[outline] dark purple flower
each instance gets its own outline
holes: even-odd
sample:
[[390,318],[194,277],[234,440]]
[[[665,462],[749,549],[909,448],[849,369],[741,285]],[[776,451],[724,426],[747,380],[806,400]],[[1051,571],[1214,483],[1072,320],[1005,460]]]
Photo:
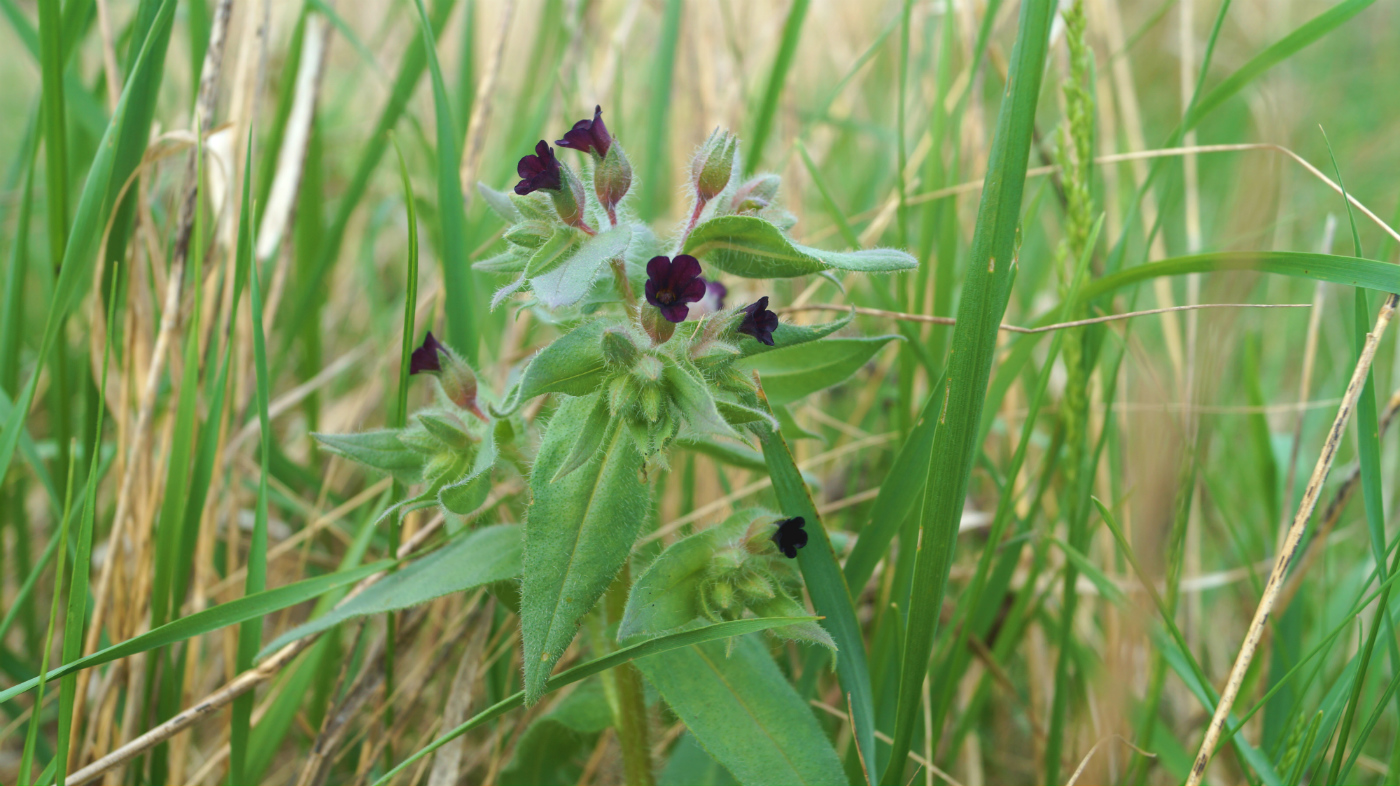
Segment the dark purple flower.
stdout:
[[741,309],[745,315],[737,330],[742,333],[750,335],[760,342],[769,346],[774,346],[772,335],[779,323],[776,313],[767,310],[769,298],[764,296],[754,303]]
[[410,358],[410,375],[415,375],[421,373],[438,373],[442,371],[440,356],[449,354],[447,348],[432,335],[430,330],[426,335],[422,345],[413,351]]
[[706,283],[701,277],[701,267],[693,256],[681,254],[672,259],[664,256],[653,257],[647,264],[648,279],[645,285],[645,294],[648,302],[659,309],[664,318],[673,323],[679,323],[685,320],[689,310],[687,304],[701,300],[706,292]]
[[777,531],[770,537],[781,553],[790,559],[796,558],[798,549],[804,548],[808,541],[808,535],[805,531],[805,521],[803,517],[794,517],[776,522]]
[[606,156],[611,145],[612,139],[601,117],[601,106],[595,106],[594,118],[577,121],[570,130],[564,134],[564,138],[554,143],[560,147],[594,153],[602,159]]
[[516,194],[525,195],[540,189],[558,191],[563,187],[559,163],[554,152],[543,139],[536,146],[534,155],[528,155],[521,158],[517,166],[517,173],[522,179],[514,188]]

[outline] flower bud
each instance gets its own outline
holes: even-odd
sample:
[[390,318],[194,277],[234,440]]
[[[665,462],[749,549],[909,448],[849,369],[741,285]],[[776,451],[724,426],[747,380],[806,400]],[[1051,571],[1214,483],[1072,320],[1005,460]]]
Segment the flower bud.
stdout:
[[748,213],[756,213],[770,205],[776,198],[781,180],[779,176],[772,174],[760,174],[741,185],[734,193],[731,203],[733,212],[737,214]]
[[728,610],[733,604],[735,599],[735,595],[733,587],[725,581],[718,581],[710,586],[709,597],[711,605],[722,610]]
[[444,393],[451,402],[468,411],[483,421],[489,421],[477,406],[478,381],[475,373],[455,352],[435,338],[432,333],[428,331],[421,346],[413,351],[410,360],[410,375],[426,373],[436,377]]
[[653,355],[642,355],[632,367],[632,372],[638,381],[644,384],[654,385],[661,380],[664,370],[662,362]]
[[721,193],[728,184],[731,176],[738,145],[738,138],[727,131],[716,129],[701,147],[692,164],[692,179],[701,202],[707,202]]
[[610,215],[614,215],[616,207],[628,192],[632,182],[632,167],[621,147],[615,142],[609,146],[607,154],[597,163],[594,173],[594,185],[597,198]]
[[561,165],[562,188],[548,192],[554,203],[556,211],[561,219],[568,225],[581,229],[589,229],[584,214],[584,193],[582,183],[574,172],[566,165]]
[[664,402],[664,395],[659,386],[647,386],[642,389],[639,396],[639,403],[643,415],[648,422],[654,423],[659,420]]
[[634,366],[642,355],[634,340],[623,329],[611,328],[604,331],[601,341],[602,345],[602,354],[609,364],[621,368],[630,368]]

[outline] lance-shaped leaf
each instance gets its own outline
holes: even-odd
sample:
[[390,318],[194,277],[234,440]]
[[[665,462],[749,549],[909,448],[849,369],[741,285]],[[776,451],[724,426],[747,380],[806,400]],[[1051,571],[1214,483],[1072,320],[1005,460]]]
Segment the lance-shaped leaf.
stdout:
[[817,249],[795,243],[773,224],[757,216],[731,215],[711,218],[696,227],[685,243],[685,252],[704,260],[714,267],[733,275],[751,278],[786,278],[820,273],[833,269],[870,273],[892,272],[917,268],[917,260],[908,253],[893,249],[874,249],[845,252]]
[[837,338],[811,342],[761,354],[740,361],[741,367],[758,371],[770,403],[777,405],[792,403],[811,393],[844,381],[875,355],[886,343],[900,338],[897,334],[865,338]]
[[541,394],[555,392],[578,396],[587,395],[597,390],[602,383],[605,363],[601,348],[601,337],[607,324],[600,320],[581,325],[553,342],[538,354],[530,363],[523,374],[516,393],[517,402],[523,402]]
[[583,616],[592,608],[627,559],[649,505],[649,492],[638,476],[643,462],[627,432],[615,422],[608,430],[596,454],[586,465],[555,483],[552,479],[567,457],[595,402],[586,398],[571,398],[563,403],[547,427],[531,479],[532,500],[527,516],[521,608],[526,698],[531,704],[543,694],[547,676],[572,640]]
[[551,308],[559,308],[576,304],[588,294],[603,267],[610,260],[623,256],[631,239],[630,225],[622,224],[604,231],[582,243],[571,255],[554,261],[550,266],[536,268],[533,258],[527,273],[533,291],[543,304]]
[[522,529],[519,525],[496,525],[476,530],[389,575],[333,610],[283,634],[263,648],[257,657],[261,658],[290,642],[325,630],[341,622],[358,617],[403,609],[453,593],[516,577],[521,571]]
[[836,752],[803,699],[794,690],[760,642],[746,639],[736,640],[730,654],[723,643],[712,642],[684,650],[675,650],[635,661],[638,668],[656,688],[703,748],[742,784],[848,784]]
[[313,433],[313,435],[327,450],[357,463],[389,473],[397,480],[409,484],[421,481],[425,457],[400,441],[397,430],[379,430],[354,434],[331,434]]
[[611,422],[611,415],[605,399],[602,395],[594,395],[595,402],[582,426],[566,460],[554,474],[551,482],[557,482],[575,470],[583,466],[596,455],[606,436]]

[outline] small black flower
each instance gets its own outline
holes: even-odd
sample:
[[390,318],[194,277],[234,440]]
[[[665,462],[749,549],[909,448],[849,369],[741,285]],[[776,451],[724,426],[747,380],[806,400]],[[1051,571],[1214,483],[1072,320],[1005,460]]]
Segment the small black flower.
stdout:
[[775,345],[771,334],[778,326],[779,322],[777,314],[767,309],[769,298],[764,296],[754,303],[741,309],[745,315],[737,330],[753,337],[760,342],[769,346]]
[[442,371],[440,355],[448,355],[448,349],[436,339],[430,330],[426,335],[422,345],[413,351],[410,358],[410,375],[415,375],[421,373],[438,373]]
[[796,558],[798,549],[804,548],[808,541],[808,535],[805,531],[805,519],[799,516],[782,520],[776,522],[777,531],[770,538],[782,553],[789,559]]
[[600,158],[605,158],[612,143],[612,139],[601,117],[601,106],[595,106],[594,118],[577,121],[570,130],[564,134],[564,138],[554,143],[559,146],[585,152],[595,153]]
[[706,283],[701,277],[701,266],[693,256],[681,254],[672,259],[664,256],[653,257],[647,264],[648,279],[645,285],[645,294],[648,302],[659,309],[664,318],[673,323],[679,323],[685,320],[689,310],[687,304],[701,300],[706,295]]
[[562,187],[562,179],[559,162],[554,152],[542,139],[536,146],[535,154],[522,157],[517,166],[517,173],[522,179],[514,188],[516,194],[525,195],[540,189],[559,191]]

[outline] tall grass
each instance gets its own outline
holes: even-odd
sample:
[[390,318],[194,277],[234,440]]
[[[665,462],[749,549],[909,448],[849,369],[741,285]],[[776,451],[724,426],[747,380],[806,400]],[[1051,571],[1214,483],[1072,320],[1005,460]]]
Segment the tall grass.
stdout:
[[[631,662],[781,625],[759,618],[696,627],[640,643],[611,644],[627,585],[615,586],[532,707],[523,706],[518,584],[445,570],[431,587],[379,580],[439,544],[432,511],[391,512],[409,490],[319,450],[309,435],[393,427],[430,397],[408,381],[408,355],[427,329],[445,337],[478,369],[484,406],[495,405],[535,351],[562,333],[543,310],[487,308],[507,276],[470,269],[503,249],[502,224],[476,187],[510,188],[515,160],[599,106],[638,169],[631,207],[665,233],[684,225],[687,158],[716,125],[742,132],[744,173],[777,172],[798,242],[827,249],[901,246],[921,268],[889,277],[810,276],[757,287],[729,278],[731,305],[767,295],[789,325],[824,322],[824,310],[859,309],[846,333],[901,335],[841,385],[772,412],[781,424],[746,447],[682,443],[652,481],[652,510],[629,577],[677,539],[754,505],[804,516],[814,537],[796,564],[838,653],[800,643],[769,647],[777,665],[836,748],[850,783],[1163,783],[1187,781],[1198,758],[1210,783],[1400,783],[1400,645],[1395,626],[1400,559],[1393,512],[1400,453],[1390,426],[1400,401],[1396,344],[1384,335],[1321,486],[1305,487],[1382,306],[1400,287],[1396,226],[1397,7],[1372,0],[914,3],[442,0],[373,4],[0,1],[0,266],[0,781],[32,783],[515,783],[548,769],[559,783],[729,783],[730,777]],[[521,522],[528,501],[529,451],[510,456],[470,527]],[[1301,500],[1322,500],[1280,575],[1260,647],[1240,653]],[[290,644],[285,634],[350,595],[367,607]],[[551,401],[495,423],[528,446],[555,408]],[[288,228],[264,254],[258,236],[281,210]],[[211,117],[201,116],[199,80],[212,65]],[[302,56],[328,30],[326,63]],[[1151,309],[1127,320],[1055,325]],[[1182,162],[1192,133],[1197,172]]]

